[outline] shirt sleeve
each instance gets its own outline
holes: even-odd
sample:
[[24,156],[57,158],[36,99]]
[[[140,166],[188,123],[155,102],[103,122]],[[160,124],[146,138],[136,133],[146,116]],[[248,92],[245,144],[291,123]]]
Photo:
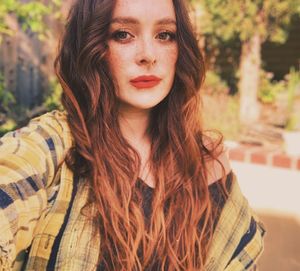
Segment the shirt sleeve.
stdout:
[[54,111],[34,119],[27,126],[4,135],[0,140],[0,230],[0,267],[6,270],[10,270],[8,265],[12,265],[14,261],[18,258],[20,253],[30,246],[33,238],[34,230],[40,217],[47,206],[47,190],[56,184],[57,180],[55,176],[61,163],[62,163],[68,150],[71,145],[70,137],[65,114],[58,111]]
[[228,271],[239,270],[243,271],[245,270],[254,271],[258,269],[256,264],[263,251],[264,246],[263,242],[263,238],[265,234],[265,228],[262,222],[258,220],[258,217],[253,213],[249,227],[246,233],[242,237],[230,261],[225,270]]

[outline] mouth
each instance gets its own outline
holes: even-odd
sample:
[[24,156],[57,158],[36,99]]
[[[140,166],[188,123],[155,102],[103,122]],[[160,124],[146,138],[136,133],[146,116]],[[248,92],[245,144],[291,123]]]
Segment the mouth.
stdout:
[[159,84],[162,79],[158,77],[152,75],[148,76],[140,76],[135,78],[129,81],[135,87],[139,89],[147,88],[151,88]]

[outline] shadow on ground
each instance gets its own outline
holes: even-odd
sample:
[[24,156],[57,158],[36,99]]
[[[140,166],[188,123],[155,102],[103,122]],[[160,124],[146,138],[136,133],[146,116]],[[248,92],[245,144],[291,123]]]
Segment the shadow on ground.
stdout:
[[265,239],[265,247],[264,252],[260,259],[258,263],[258,271],[300,271],[300,220],[295,218],[296,217],[279,215],[275,214],[259,213],[259,216],[263,222],[266,228],[267,232]]

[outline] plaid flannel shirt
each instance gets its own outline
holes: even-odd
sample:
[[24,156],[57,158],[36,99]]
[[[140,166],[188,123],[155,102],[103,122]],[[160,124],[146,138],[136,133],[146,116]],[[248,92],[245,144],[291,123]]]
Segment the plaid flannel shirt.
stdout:
[[[32,120],[27,127],[8,133],[0,139],[0,270],[32,270],[36,271],[49,270],[77,271],[88,270],[96,270],[100,246],[100,237],[90,221],[80,211],[85,204],[88,196],[88,188],[86,182],[74,181],[74,176],[64,161],[65,156],[73,143],[65,112],[53,111]],[[232,187],[216,227],[205,267],[205,271],[236,271],[249,270],[254,267],[257,260],[263,249],[264,228],[252,211],[240,190],[234,173]]]

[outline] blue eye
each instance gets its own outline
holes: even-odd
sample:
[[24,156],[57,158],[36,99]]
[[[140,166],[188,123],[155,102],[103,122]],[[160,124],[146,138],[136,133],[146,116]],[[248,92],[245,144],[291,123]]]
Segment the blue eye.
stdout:
[[158,38],[164,41],[171,41],[175,40],[176,36],[176,34],[168,31],[163,31],[165,32],[162,32],[158,34]]
[[117,41],[126,41],[133,37],[129,32],[121,30],[119,30],[117,31],[112,34],[112,38]]
[[[122,30],[117,30],[111,34],[111,38],[116,41],[123,42],[127,42],[134,38],[134,36],[130,33],[128,31]],[[162,41],[168,42],[169,41],[174,41],[176,38],[176,34],[172,32],[168,31],[164,31],[157,34],[156,38]]]

